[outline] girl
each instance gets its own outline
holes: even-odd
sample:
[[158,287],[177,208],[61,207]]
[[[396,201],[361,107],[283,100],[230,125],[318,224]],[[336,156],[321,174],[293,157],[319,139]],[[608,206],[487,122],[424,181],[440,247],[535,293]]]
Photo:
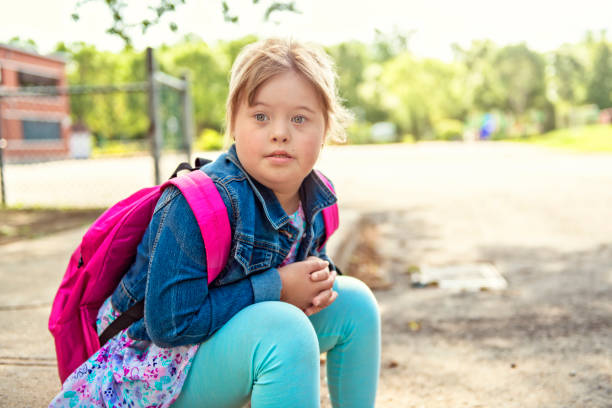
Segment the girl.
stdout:
[[160,198],[133,265],[98,313],[99,334],[119,315],[144,297],[144,317],[114,337],[68,378],[50,406],[177,407],[240,407],[250,400],[252,407],[319,407],[319,352],[328,352],[327,375],[333,407],[374,407],[379,370],[380,348],[379,312],[373,295],[365,285],[354,278],[339,276],[321,244],[326,236],[321,210],[335,203],[337,198],[312,169],[327,136],[342,137],[347,114],[336,95],[334,74],[330,60],[320,49],[286,40],[271,39],[245,47],[233,65],[227,107],[227,135],[236,142],[214,162],[202,168],[214,181],[227,207],[232,233],[230,259],[219,277],[208,288],[204,246],[195,217],[178,189],[168,188]]

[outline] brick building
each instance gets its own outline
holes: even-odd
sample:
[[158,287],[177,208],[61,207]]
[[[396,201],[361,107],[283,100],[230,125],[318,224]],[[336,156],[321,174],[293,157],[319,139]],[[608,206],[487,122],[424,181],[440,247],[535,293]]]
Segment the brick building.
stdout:
[[0,44],[0,96],[0,115],[0,136],[7,140],[7,147],[4,154],[7,159],[13,161],[35,161],[56,158],[66,158],[69,154],[70,124],[70,109],[68,96],[14,96],[13,92],[24,91],[33,86],[50,86],[63,87],[67,86],[65,71],[65,61],[57,57],[44,56],[11,46]]

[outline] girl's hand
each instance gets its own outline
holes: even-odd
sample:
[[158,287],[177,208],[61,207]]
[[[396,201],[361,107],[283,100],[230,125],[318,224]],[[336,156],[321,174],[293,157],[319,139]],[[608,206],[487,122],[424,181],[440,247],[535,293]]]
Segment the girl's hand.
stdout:
[[[315,257],[310,257],[304,261],[292,263],[279,268],[278,269],[282,285],[280,300],[292,304],[304,311],[313,305],[313,301],[320,295],[325,292],[329,292],[332,288],[335,275],[333,277],[329,274],[327,262]],[[328,276],[325,280],[314,281],[310,279],[312,272],[321,272],[327,270]],[[322,299],[330,296],[330,294],[321,296]],[[315,276],[320,276],[326,272],[324,272]]]
[[330,271],[329,268],[329,264],[328,262],[314,256],[310,256],[305,260],[316,260],[321,261],[323,262],[325,266],[321,269],[316,271],[311,272],[310,277],[310,279],[314,282],[316,282],[323,281],[329,278]]
[[[332,288],[321,292],[315,296],[310,307],[306,308],[305,312],[308,316],[317,313],[334,302],[338,295]],[[326,267],[320,270],[312,272],[310,275],[310,279],[315,282],[326,281],[333,286],[333,284],[337,275],[336,271],[329,271],[329,265],[326,261]],[[318,258],[311,256],[306,259],[318,259]]]
[[[318,306],[315,306],[314,300],[312,305],[304,310],[305,314],[308,316],[315,314],[319,312],[333,303],[337,299],[338,293],[332,289],[330,289],[322,292],[316,297]],[[335,270],[333,273],[335,274]]]

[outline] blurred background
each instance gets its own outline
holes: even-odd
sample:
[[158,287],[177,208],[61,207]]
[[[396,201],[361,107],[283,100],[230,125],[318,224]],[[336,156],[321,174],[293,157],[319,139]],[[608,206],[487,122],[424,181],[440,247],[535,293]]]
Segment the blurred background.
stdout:
[[[175,164],[196,152],[221,150],[229,68],[241,47],[264,36],[281,35],[320,43],[336,61],[340,93],[356,118],[348,132],[348,144],[393,143],[416,143],[424,141],[506,141],[547,145],[582,151],[612,151],[612,42],[607,33],[611,28],[612,4],[606,1],[559,2],[413,1],[404,2],[385,0],[365,4],[346,1],[230,1],[160,0],[137,4],[119,0],[66,0],[50,2],[27,0],[4,6],[0,18],[0,129],[2,160],[3,204],[13,206],[101,207],[110,204],[136,188],[167,178]],[[156,65],[148,71],[146,49],[152,46]],[[133,180],[123,186],[107,182],[111,173],[114,179]]]

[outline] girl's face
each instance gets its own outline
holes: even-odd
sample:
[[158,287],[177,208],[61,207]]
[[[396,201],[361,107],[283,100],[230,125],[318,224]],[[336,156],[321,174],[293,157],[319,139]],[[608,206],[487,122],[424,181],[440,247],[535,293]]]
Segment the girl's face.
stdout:
[[235,115],[234,134],[238,158],[247,172],[258,181],[276,193],[277,197],[295,197],[303,180],[313,168],[322,147],[325,135],[325,120],[319,96],[312,85],[301,75],[292,71],[276,75],[262,84],[256,93],[251,107],[245,99],[240,104]]

